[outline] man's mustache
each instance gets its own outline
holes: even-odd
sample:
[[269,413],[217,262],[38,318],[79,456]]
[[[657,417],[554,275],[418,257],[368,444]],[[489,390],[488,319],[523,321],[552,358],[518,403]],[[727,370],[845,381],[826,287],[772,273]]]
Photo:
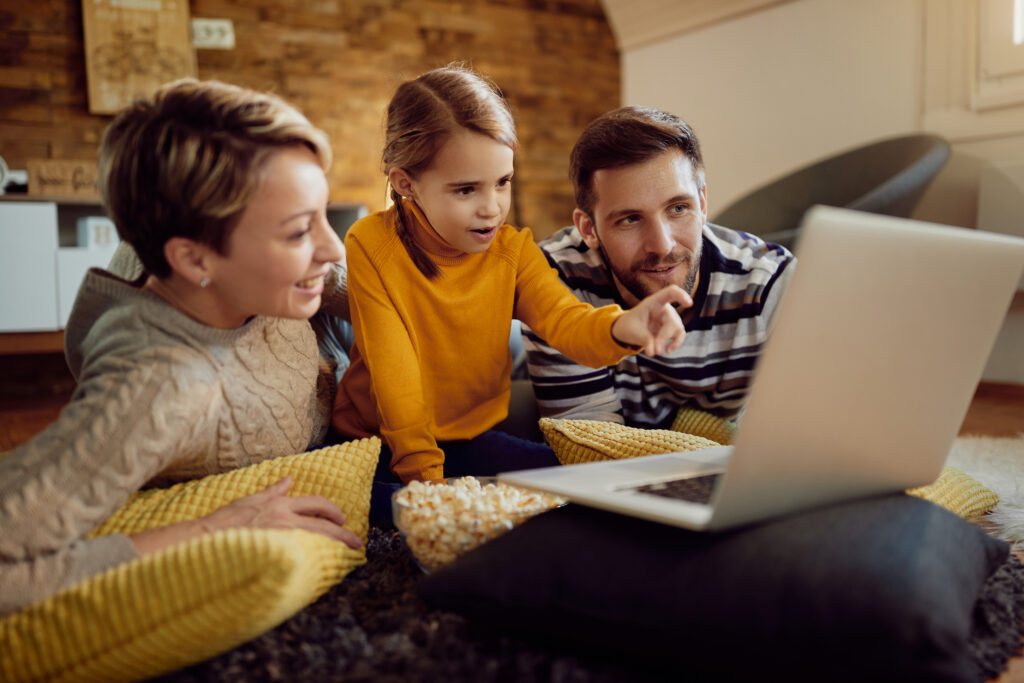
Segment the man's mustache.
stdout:
[[663,258],[656,255],[650,254],[643,259],[633,264],[632,270],[650,270],[675,266],[682,264],[687,264],[692,262],[692,258],[687,252],[672,252]]

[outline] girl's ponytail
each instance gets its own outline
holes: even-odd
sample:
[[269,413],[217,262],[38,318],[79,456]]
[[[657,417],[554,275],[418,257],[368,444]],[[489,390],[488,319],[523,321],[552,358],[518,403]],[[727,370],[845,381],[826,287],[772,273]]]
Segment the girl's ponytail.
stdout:
[[402,197],[395,189],[391,187],[391,198],[396,209],[395,230],[401,242],[415,265],[428,280],[433,280],[440,276],[440,269],[415,242],[408,227],[407,219]]

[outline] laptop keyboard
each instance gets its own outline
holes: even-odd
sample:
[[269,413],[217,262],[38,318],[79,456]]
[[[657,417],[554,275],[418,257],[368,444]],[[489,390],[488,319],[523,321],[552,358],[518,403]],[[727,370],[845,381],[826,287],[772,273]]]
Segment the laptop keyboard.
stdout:
[[691,502],[705,504],[709,503],[716,484],[722,473],[712,474],[666,481],[634,487],[633,490],[641,493]]

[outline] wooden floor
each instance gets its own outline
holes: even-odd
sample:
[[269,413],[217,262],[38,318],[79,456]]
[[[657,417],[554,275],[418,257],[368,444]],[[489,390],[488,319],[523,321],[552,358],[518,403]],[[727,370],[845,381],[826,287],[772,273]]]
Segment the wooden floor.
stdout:
[[10,397],[0,397],[0,452],[9,450],[28,440],[55,420],[70,397],[70,392],[62,392],[57,394],[38,396]]
[[1024,385],[991,383],[983,382],[979,386],[960,430],[961,435],[971,434],[975,435],[1015,437],[1024,433]]
[[[52,383],[56,388],[50,392],[10,396],[0,395],[0,452],[11,449],[26,441],[54,421],[71,396],[71,387],[57,381]],[[959,433],[992,436],[1016,436],[1024,433],[1024,385],[981,383],[978,388]]]

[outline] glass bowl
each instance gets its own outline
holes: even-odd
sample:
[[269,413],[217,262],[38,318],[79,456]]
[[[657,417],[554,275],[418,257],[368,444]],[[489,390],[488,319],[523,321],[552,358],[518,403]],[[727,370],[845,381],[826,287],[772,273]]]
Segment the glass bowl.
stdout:
[[429,573],[450,563],[466,552],[510,530],[530,517],[566,503],[563,499],[549,494],[534,492],[498,482],[496,477],[467,477],[448,478],[431,483],[413,482],[392,494],[393,521],[420,568]]

